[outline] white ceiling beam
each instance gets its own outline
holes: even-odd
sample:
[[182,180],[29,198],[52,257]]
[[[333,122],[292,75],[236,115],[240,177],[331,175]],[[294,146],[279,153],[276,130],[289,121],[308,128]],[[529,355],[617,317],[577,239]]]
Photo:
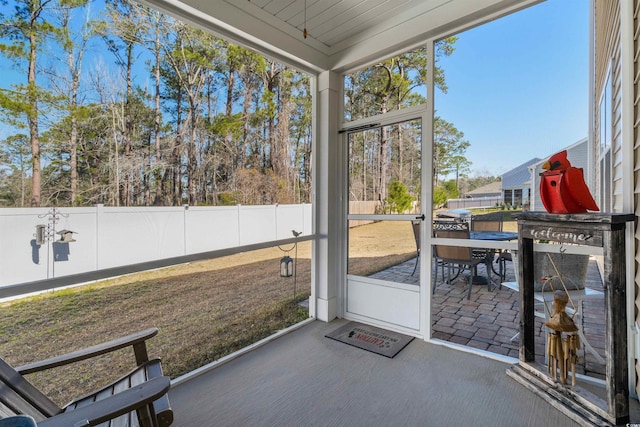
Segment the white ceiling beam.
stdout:
[[282,31],[275,31],[273,27],[223,0],[190,0],[186,1],[170,0],[137,0],[146,6],[156,9],[173,17],[191,23],[224,39],[284,62],[312,74],[316,74],[330,67],[326,53],[318,51],[312,47]]
[[397,13],[389,12],[388,18],[375,25],[364,27],[354,35],[343,39],[336,38],[332,47],[314,39],[312,33],[305,39],[299,29],[281,20],[253,2],[245,0],[140,0],[145,4],[180,19],[188,21],[229,41],[256,51],[310,73],[316,74],[325,70],[347,71],[412,48],[431,38],[445,36],[542,1],[538,0],[428,0],[415,1],[414,7],[397,8]]

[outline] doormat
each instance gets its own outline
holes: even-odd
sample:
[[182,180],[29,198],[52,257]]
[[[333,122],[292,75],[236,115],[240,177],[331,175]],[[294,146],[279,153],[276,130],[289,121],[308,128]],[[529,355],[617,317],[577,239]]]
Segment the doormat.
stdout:
[[414,337],[409,336],[367,325],[356,322],[351,322],[324,336],[365,350],[391,358],[397,354],[412,341]]

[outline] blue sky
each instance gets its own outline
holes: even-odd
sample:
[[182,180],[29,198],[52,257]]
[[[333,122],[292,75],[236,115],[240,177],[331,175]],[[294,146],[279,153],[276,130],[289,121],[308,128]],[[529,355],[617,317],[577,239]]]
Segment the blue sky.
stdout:
[[535,157],[544,158],[588,136],[589,46],[589,0],[551,0],[459,34],[454,54],[438,62],[445,71],[448,93],[435,92],[436,114],[455,125],[471,144],[466,156],[472,163],[472,175],[499,175]]

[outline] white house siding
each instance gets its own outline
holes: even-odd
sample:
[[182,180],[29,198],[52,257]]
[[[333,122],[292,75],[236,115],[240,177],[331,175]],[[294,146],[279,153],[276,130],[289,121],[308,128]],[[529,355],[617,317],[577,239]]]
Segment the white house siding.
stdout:
[[[633,188],[634,200],[633,202],[635,214],[638,215],[640,211],[640,108],[640,42],[639,38],[640,26],[640,0],[634,0],[633,9],[634,57],[634,82],[633,87],[634,97],[633,118],[634,116],[633,147],[634,154],[633,165],[633,175],[634,181]],[[637,227],[634,233],[635,263],[634,267],[635,275],[634,273],[635,309],[636,314],[635,323],[640,323],[640,300],[639,296],[640,278],[640,271],[639,267],[640,263],[640,232]],[[638,377],[637,373],[640,372],[640,362],[636,359],[635,369],[636,375],[635,390],[640,396],[640,389],[638,385]]]
[[538,158],[534,158],[512,169],[501,176],[502,184],[503,201],[510,203],[514,194],[518,189],[522,194],[518,203],[529,204],[531,209],[532,198],[535,193],[531,193],[530,188],[531,184],[529,168],[531,164],[542,161]]
[[612,127],[611,131],[612,139],[612,210],[615,212],[623,212],[622,161],[622,116],[621,107],[622,103],[621,88],[621,69],[620,46],[620,26],[619,13],[616,13],[616,18],[613,23],[613,27],[615,36],[613,45],[611,66],[612,70]]
[[[600,143],[600,111],[599,104],[608,72],[610,72],[611,84],[611,156],[612,162],[611,174],[612,212],[623,212],[625,197],[623,186],[624,167],[632,168],[633,172],[632,182],[634,214],[640,215],[640,52],[639,39],[640,27],[639,16],[640,0],[633,0],[633,141],[627,141],[627,144],[633,144],[633,158],[624,158],[623,126],[629,126],[623,120],[623,105],[622,76],[621,4],[631,0],[595,0],[594,21],[595,40],[594,53],[593,121],[594,157],[597,165]],[[635,324],[640,323],[640,251],[640,233],[637,228],[634,233],[633,249],[634,253],[634,288]],[[634,372],[629,372],[634,381],[636,394],[640,394],[638,375],[640,364],[636,359]],[[600,174],[600,167],[595,170]],[[595,182],[600,183],[600,176]]]
[[[595,50],[595,74],[593,103],[594,107],[594,136],[593,153],[596,166],[598,162],[600,149],[601,122],[599,105],[602,92],[609,72],[611,80],[611,125],[609,130],[611,135],[611,145],[612,167],[611,171],[612,185],[611,191],[612,195],[611,211],[622,211],[622,200],[621,141],[621,113],[620,108],[621,104],[620,45],[620,9],[618,1],[604,0],[595,0],[595,31],[596,35]],[[602,171],[600,167],[596,167],[596,194],[600,194],[601,179],[600,175]],[[606,208],[606,204],[602,200],[598,200],[600,206]]]

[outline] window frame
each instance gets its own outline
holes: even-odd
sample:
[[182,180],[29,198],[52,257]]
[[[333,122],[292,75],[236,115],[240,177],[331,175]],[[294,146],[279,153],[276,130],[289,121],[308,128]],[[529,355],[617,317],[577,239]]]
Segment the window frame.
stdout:
[[612,185],[611,181],[612,175],[612,126],[613,114],[612,91],[612,68],[610,59],[605,75],[605,79],[600,94],[598,106],[598,139],[597,143],[598,163],[598,199],[600,211],[605,212],[611,211],[612,207]]

